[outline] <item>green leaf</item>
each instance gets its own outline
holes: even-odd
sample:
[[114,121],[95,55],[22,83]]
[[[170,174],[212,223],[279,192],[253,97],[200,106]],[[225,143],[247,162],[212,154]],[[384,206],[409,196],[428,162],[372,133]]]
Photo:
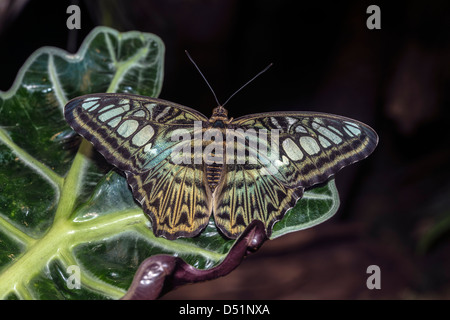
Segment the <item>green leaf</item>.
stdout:
[[[125,294],[140,263],[149,256],[163,253],[180,257],[193,266],[203,269],[218,265],[226,256],[235,241],[221,237],[212,220],[199,237],[172,241],[155,237],[149,227],[150,222],[134,200],[124,177],[103,160],[87,141],[80,139],[70,128],[63,118],[63,108],[68,100],[79,95],[98,92],[126,92],[157,97],[162,87],[164,45],[158,37],[152,34],[136,32],[119,33],[112,29],[100,27],[92,31],[76,54],[72,55],[59,49],[47,47],[37,51],[26,61],[9,92],[0,92],[0,297],[4,299],[117,299]],[[273,238],[320,223],[335,213],[339,202],[337,192],[332,179],[327,185],[306,192],[303,199],[274,228]],[[69,266],[78,266],[81,283],[80,289],[68,287],[76,274]]]
[[327,183],[309,190],[305,191],[304,195],[297,205],[286,213],[282,220],[278,222],[274,225],[273,232],[271,236],[271,240],[286,234],[312,227],[321,223],[332,217],[338,210],[340,202],[338,192],[335,185],[334,179],[330,179]]

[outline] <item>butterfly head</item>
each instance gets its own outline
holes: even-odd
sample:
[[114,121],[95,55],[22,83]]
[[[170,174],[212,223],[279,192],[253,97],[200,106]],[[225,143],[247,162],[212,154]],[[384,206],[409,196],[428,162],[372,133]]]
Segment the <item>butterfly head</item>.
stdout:
[[223,106],[219,105],[219,106],[213,109],[213,114],[212,112],[211,120],[215,121],[216,120],[220,120],[227,121],[228,119],[228,111]]

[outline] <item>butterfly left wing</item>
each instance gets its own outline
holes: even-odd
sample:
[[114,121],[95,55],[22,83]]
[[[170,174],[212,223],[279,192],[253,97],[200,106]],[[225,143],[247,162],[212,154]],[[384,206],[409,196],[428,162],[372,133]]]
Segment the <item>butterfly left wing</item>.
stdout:
[[[246,147],[246,164],[226,164],[219,186],[215,193],[213,208],[216,223],[224,234],[232,238],[237,237],[253,219],[261,220],[266,225],[266,234],[270,236],[273,224],[282,218],[288,209],[294,206],[301,197],[304,189],[325,181],[343,167],[366,157],[373,151],[377,144],[378,138],[374,130],[363,123],[344,117],[320,113],[296,112],[276,112],[244,116],[233,121],[230,126],[236,130],[241,130],[247,138],[247,142],[256,139],[257,147],[249,143]],[[249,154],[253,154],[256,159],[253,165],[249,164]],[[252,129],[260,134],[257,138],[248,134]]]
[[150,216],[154,233],[172,239],[182,236],[191,237],[199,233],[208,223],[212,208],[212,195],[206,183],[203,164],[185,163],[174,163],[171,154],[181,142],[172,138],[178,129],[187,134],[193,134],[195,121],[207,121],[206,117],[193,109],[159,99],[127,94],[92,94],[73,99],[65,106],[65,118],[75,131],[91,142],[107,161],[124,171],[135,198],[142,206],[146,214]]

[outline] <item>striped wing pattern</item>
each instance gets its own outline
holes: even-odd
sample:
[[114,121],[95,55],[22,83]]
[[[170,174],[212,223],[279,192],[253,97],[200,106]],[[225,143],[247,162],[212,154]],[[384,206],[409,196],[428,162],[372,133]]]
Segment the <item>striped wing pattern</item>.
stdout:
[[194,121],[207,121],[206,117],[192,109],[158,99],[124,94],[100,94],[83,96],[72,100],[65,106],[65,117],[73,129],[93,144],[106,160],[125,172],[135,198],[142,206],[145,213],[151,217],[153,230],[156,235],[162,235],[171,240],[181,236],[190,237],[195,236],[207,225],[211,212],[211,194],[206,183],[203,165],[177,165],[170,161],[170,155],[179,142],[171,140],[171,134],[178,129],[193,131]]
[[[345,166],[365,158],[376,148],[378,138],[374,130],[362,123],[348,118],[328,114],[304,112],[277,112],[248,115],[228,122],[220,131],[226,136],[225,129],[242,130],[262,130],[267,133],[266,140],[256,136],[246,137],[247,141],[253,139],[256,144],[245,145],[244,163],[238,161],[221,165],[200,163],[192,160],[199,155],[191,154],[191,163],[174,163],[170,156],[175,148],[181,145],[179,141],[172,141],[171,137],[175,131],[181,129],[195,137],[193,121],[201,121],[203,134],[211,124],[208,118],[193,109],[163,100],[127,94],[93,94],[70,100],[65,109],[65,117],[74,130],[84,137],[111,163],[124,171],[135,198],[150,217],[155,235],[171,239],[196,236],[206,226],[212,212],[217,226],[225,236],[236,239],[255,218],[265,223],[267,236],[271,234],[272,227],[302,197],[304,189],[325,181]],[[250,154],[257,155],[255,162],[248,162]],[[202,140],[202,151],[210,144]],[[232,147],[236,153],[237,143]],[[260,152],[261,147],[265,148],[265,153]]]
[[205,179],[204,171],[201,165],[191,166],[172,165],[167,159],[162,161],[152,170],[146,171],[140,174],[127,173],[127,180],[133,191],[134,197],[141,205],[152,220],[153,229],[155,236],[163,236],[169,239],[173,239],[183,236],[193,236],[199,233],[208,223],[211,213],[212,196]]
[[[258,154],[257,164],[249,165],[248,159],[242,164],[229,164],[225,166],[222,181],[218,190],[214,205],[215,222],[226,236],[236,238],[252,220],[256,219],[265,223],[266,233],[270,236],[273,224],[282,218],[289,209],[295,206],[296,202],[302,197],[304,189],[326,181],[331,176],[345,166],[365,158],[373,151],[377,144],[377,135],[371,128],[360,122],[343,117],[320,113],[294,112],[276,112],[250,115],[233,120],[231,126],[247,132],[251,130],[265,130],[267,136],[263,140],[259,137],[257,150],[251,150],[251,143],[247,147],[246,154]],[[278,137],[272,142],[272,131],[277,129]],[[259,148],[262,144],[266,152],[262,153]]]
[[368,126],[356,120],[330,114],[303,112],[274,112],[245,116],[235,120],[232,124],[245,130],[250,128],[267,129],[269,145],[270,141],[270,134],[272,129],[278,130],[279,134],[278,144],[269,146],[268,153],[276,146],[279,157],[270,160],[270,165],[266,166],[269,172],[289,188],[307,188],[326,181],[329,177],[335,174],[343,167],[366,158],[375,148],[378,142],[378,137],[374,130]]
[[217,227],[229,238],[237,238],[253,220],[259,220],[265,223],[266,229],[266,234],[270,236],[273,224],[282,218],[288,209],[294,207],[298,199],[302,198],[303,192],[303,188],[289,188],[271,174],[260,174],[266,168],[261,164],[251,166],[239,164],[225,166],[223,175],[224,177],[218,188],[216,197],[214,203],[214,216]]

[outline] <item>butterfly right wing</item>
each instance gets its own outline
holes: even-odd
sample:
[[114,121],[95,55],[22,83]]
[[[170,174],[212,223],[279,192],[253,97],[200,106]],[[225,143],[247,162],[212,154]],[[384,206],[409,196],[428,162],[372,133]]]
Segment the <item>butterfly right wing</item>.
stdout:
[[192,161],[188,162],[174,163],[172,156],[173,152],[182,142],[172,139],[177,130],[193,136],[194,121],[207,121],[206,117],[194,110],[177,104],[158,99],[127,94],[105,94],[83,95],[72,100],[65,106],[65,118],[73,129],[93,144],[106,160],[125,172],[128,182],[132,189],[135,199],[142,205],[144,212],[151,217],[154,234],[170,239],[174,239],[181,236],[192,237],[199,233],[208,223],[211,212],[212,196],[206,181],[204,163],[196,164]]
[[[244,131],[250,129],[267,130],[267,140],[262,143],[263,150],[268,149],[263,158],[259,149],[258,154],[267,164],[268,171],[289,188],[307,188],[324,182],[344,167],[365,158],[373,152],[378,142],[378,137],[375,131],[367,125],[359,121],[341,116],[316,112],[271,112],[259,114],[248,115],[234,120],[233,124]],[[274,151],[275,157],[269,156]]]
[[249,115],[233,120],[231,124],[236,137],[241,139],[241,143],[234,142],[232,150],[237,156],[239,148],[246,157],[242,164],[227,163],[225,167],[213,201],[213,209],[216,223],[223,233],[232,238],[237,238],[253,220],[261,220],[266,228],[266,234],[270,236],[275,222],[283,218],[285,214],[302,196],[304,189],[325,181],[345,166],[365,158],[376,148],[378,138],[374,130],[362,123],[348,118],[329,114],[305,112],[274,112]]

